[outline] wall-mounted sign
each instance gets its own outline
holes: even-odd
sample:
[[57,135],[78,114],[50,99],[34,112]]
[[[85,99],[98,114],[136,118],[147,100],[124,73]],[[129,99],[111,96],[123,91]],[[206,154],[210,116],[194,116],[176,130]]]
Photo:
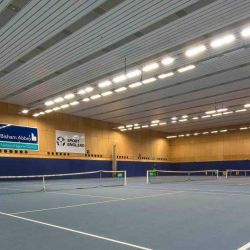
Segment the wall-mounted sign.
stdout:
[[85,134],[72,132],[56,130],[56,152],[78,153],[85,153]]
[[6,124],[0,123],[0,148],[3,149],[27,150],[35,151],[39,150],[38,135],[38,129],[36,128],[21,126],[9,124]]

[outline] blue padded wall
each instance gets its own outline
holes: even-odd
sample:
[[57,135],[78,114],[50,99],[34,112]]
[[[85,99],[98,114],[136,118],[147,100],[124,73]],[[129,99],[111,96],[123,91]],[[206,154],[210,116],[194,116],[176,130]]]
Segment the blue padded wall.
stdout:
[[112,165],[110,161],[85,160],[76,160],[54,159],[49,159],[27,158],[0,158],[0,175],[31,175],[48,174],[80,172],[88,171],[103,170],[111,170]]
[[[111,161],[86,160],[52,159],[28,158],[10,158],[0,157],[0,175],[25,175],[48,174],[79,172],[101,170],[111,170],[112,166]],[[128,176],[146,176],[146,171],[154,168],[158,169],[167,170],[192,170],[217,169],[221,171],[228,169],[250,169],[250,160],[243,160],[241,161],[227,161],[205,162],[164,163],[143,162],[127,161],[118,161],[117,166],[118,170],[126,170]]]

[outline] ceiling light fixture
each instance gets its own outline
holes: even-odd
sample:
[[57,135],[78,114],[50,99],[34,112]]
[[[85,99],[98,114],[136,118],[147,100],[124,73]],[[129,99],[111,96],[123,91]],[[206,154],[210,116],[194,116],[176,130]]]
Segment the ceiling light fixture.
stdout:
[[85,98],[81,101],[85,102],[89,102],[90,100],[90,98]]
[[161,62],[162,64],[166,66],[169,65],[173,64],[173,63],[175,60],[175,58],[171,57],[166,57],[162,59]]
[[67,94],[63,97],[68,100],[74,98],[76,96],[72,93],[68,93],[70,94]]
[[189,65],[178,69],[177,71],[180,73],[181,73],[191,70],[195,68],[195,65]]
[[244,28],[241,32],[241,36],[245,38],[250,37],[250,27],[248,27]]
[[101,82],[98,84],[99,89],[100,88],[104,88],[109,86],[113,83],[109,80],[106,80]]
[[164,79],[172,76],[175,74],[172,72],[168,72],[170,73],[166,73],[158,75],[159,80],[160,79]]
[[133,70],[130,71],[126,74],[127,78],[133,78],[141,75],[141,70],[137,69]]
[[54,103],[54,101],[46,101],[45,104],[47,106],[52,106]]
[[95,88],[88,86],[90,87],[86,87],[85,90],[88,94],[89,93],[93,91],[94,89]]
[[127,81],[127,79],[126,75],[121,75],[114,77],[112,81],[115,83],[117,83],[124,82],[126,79]]
[[92,100],[98,99],[102,96],[99,94],[95,94],[97,95],[94,95],[90,97]]
[[146,65],[141,69],[145,72],[149,72],[153,70],[157,70],[155,69],[159,68],[159,64],[157,63],[151,63]]
[[195,47],[194,47],[187,50],[186,49],[185,55],[188,57],[192,57],[197,55],[207,50],[206,46],[204,45],[200,45]]
[[143,84],[148,84],[153,82],[157,80],[155,77],[151,77],[153,78],[149,78],[142,81]]
[[127,87],[131,88],[135,88],[140,86],[143,84],[140,82],[136,82],[131,84]]
[[212,40],[210,44],[212,48],[217,48],[221,47],[225,45],[227,45],[231,43],[236,39],[234,35],[233,34],[230,34],[223,36],[219,38]]
[[62,97],[58,97],[54,99],[55,104],[56,103],[60,103],[64,101],[64,98]]
[[101,94],[103,96],[108,96],[113,94],[113,92],[112,91],[108,91]]
[[118,93],[128,90],[127,89],[126,87],[122,87],[117,89],[114,91]]

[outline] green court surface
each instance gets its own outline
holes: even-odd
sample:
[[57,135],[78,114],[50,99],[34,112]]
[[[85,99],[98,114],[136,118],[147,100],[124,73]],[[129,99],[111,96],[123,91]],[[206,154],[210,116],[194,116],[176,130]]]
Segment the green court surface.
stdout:
[[90,250],[111,250],[124,249],[191,250],[195,249],[210,250],[235,250],[250,242],[250,218],[249,214],[250,200],[250,180],[227,180],[223,179],[206,181],[183,182],[166,184],[157,184],[145,185],[145,178],[129,178],[127,186],[69,190],[46,192],[20,193],[16,192],[0,195],[0,235],[1,249],[8,250],[42,250],[46,249],[53,250],[79,249]]

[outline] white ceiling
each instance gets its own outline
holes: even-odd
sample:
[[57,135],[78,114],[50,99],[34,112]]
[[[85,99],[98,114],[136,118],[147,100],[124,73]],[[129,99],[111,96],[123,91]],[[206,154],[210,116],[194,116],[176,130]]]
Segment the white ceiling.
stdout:
[[[143,79],[165,72],[175,71],[185,65],[194,64],[197,68],[181,74],[177,72],[173,77],[160,80],[142,87],[94,100],[63,110],[63,112],[89,118],[112,122],[117,125],[138,123],[147,124],[156,119],[169,123],[165,126],[151,128],[169,133],[175,133],[250,123],[250,111],[225,115],[206,119],[192,120],[193,116],[203,116],[205,111],[220,107],[226,107],[234,111],[242,108],[244,104],[250,103],[250,39],[243,39],[240,35],[241,29],[250,23],[250,1],[246,0],[126,0],[61,0],[57,1],[49,0],[0,0],[0,101],[18,104],[35,112],[47,109],[44,102],[69,92],[76,92],[79,88],[90,85],[95,86],[101,79],[111,79],[114,75],[124,72],[126,59],[126,69],[140,68],[148,62],[155,61],[159,62],[165,54],[177,58],[171,66],[165,67],[161,66],[158,70],[143,74]],[[212,38],[232,32],[236,37],[235,42],[220,49],[212,49],[209,45]],[[201,43],[207,45],[208,50],[200,56],[191,59],[184,56],[186,48]],[[171,116],[189,115],[188,122],[171,124]],[[118,86],[114,84],[106,90],[114,90]],[[96,87],[93,94],[104,92]],[[131,81],[119,85],[128,85]],[[78,101],[84,97],[77,96]],[[141,80],[140,76],[136,81]]]

